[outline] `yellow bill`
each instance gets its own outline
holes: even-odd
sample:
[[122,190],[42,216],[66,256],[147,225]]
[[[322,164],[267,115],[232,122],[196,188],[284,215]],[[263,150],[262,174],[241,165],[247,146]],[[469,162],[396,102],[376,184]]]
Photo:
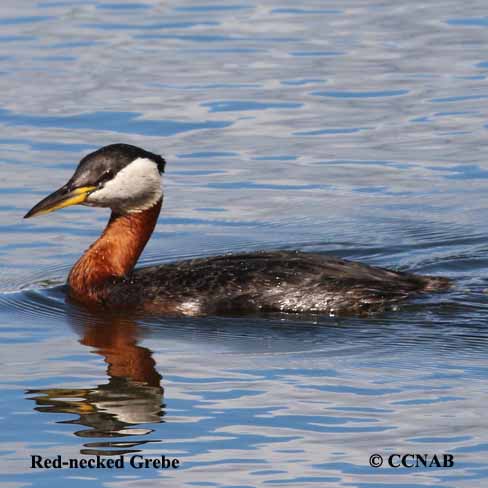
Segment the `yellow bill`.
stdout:
[[70,191],[66,185],[61,188],[42,200],[31,209],[24,217],[25,218],[46,214],[60,209],[85,202],[89,194],[97,188],[96,186],[89,186],[81,187],[71,190]]

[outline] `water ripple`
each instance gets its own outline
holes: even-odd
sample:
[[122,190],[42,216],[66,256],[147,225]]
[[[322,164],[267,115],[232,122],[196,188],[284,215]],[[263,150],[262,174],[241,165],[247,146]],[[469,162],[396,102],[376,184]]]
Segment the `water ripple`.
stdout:
[[407,90],[383,90],[381,91],[364,91],[360,92],[344,91],[319,91],[313,92],[310,94],[317,96],[336,98],[377,98],[392,97],[396,97],[408,94],[410,92]]
[[160,136],[169,136],[184,132],[205,129],[225,128],[230,126],[233,122],[221,121],[190,122],[149,120],[140,119],[141,114],[133,112],[105,112],[89,113],[67,116],[48,116],[17,114],[0,109],[0,123],[12,126],[35,126],[70,129],[92,129],[96,127],[100,130],[121,133],[135,134],[140,133],[145,135]]

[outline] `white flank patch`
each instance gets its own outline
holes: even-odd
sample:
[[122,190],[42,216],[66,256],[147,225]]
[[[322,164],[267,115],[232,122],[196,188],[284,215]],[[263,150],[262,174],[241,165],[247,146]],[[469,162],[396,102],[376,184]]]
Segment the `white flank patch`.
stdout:
[[123,213],[139,212],[147,209],[151,207],[161,199],[163,194],[161,176],[156,163],[148,158],[137,158],[132,162],[116,174],[114,178],[106,183],[103,188],[90,194],[87,200],[88,204],[104,207],[109,207],[116,211]]
[[200,313],[200,305],[199,301],[194,300],[190,300],[186,302],[183,302],[179,307],[179,311],[184,314],[187,315],[196,315]]

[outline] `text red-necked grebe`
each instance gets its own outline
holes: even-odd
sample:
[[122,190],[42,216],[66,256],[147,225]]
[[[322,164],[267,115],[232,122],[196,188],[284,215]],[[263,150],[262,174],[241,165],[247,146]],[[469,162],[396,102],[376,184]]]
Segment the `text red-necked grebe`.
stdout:
[[26,214],[26,218],[46,213],[76,204],[111,208],[112,214],[105,230],[76,263],[69,274],[68,285],[70,298],[87,305],[98,305],[111,308],[126,307],[165,314],[204,315],[274,312],[346,314],[360,314],[385,310],[400,301],[417,294],[442,290],[450,286],[447,278],[422,276],[383,269],[319,254],[288,251],[258,252],[196,259],[133,270],[135,265],[153,231],[160,213],[163,196],[161,177],[166,161],[160,156],[131,145],[113,144],[102,148],[84,157],[71,178],[64,186],[37,204]]

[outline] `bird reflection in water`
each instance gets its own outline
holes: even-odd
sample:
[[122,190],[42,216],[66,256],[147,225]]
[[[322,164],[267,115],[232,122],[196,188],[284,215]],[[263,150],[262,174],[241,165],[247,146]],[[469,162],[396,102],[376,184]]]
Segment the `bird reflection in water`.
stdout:
[[78,389],[49,388],[45,389],[33,389],[26,392],[36,403],[35,411],[75,414],[79,418],[58,422],[65,424],[76,424],[89,427],[74,433],[79,437],[90,439],[111,439],[85,443],[80,452],[87,455],[118,455],[140,451],[137,447],[150,442],[160,442],[153,439],[122,440],[123,438],[147,436],[154,431],[149,428],[137,427],[143,424],[161,423],[164,415],[163,392],[161,385],[161,375],[155,370],[155,362],[149,349],[137,344],[138,326],[135,321],[118,317],[97,318],[81,317],[73,317],[73,326],[81,336],[80,343],[94,349],[95,353],[100,354],[108,365],[107,372],[110,381],[94,388]]

